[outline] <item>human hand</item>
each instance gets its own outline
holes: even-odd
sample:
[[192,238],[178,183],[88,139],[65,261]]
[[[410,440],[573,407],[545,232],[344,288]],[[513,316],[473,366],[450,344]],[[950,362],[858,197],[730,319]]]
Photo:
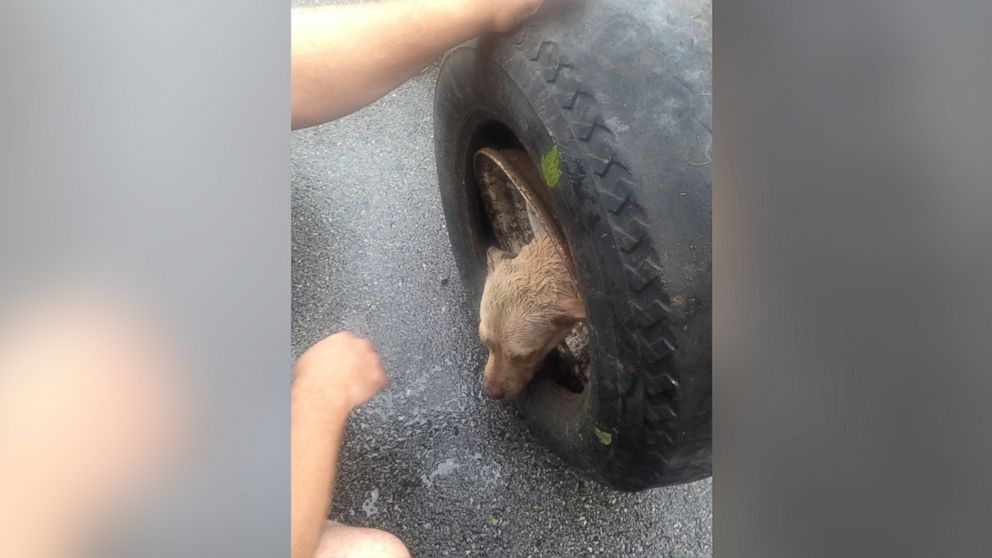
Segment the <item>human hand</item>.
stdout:
[[475,9],[486,15],[494,32],[503,32],[511,30],[528,18],[536,14],[540,7],[544,4],[545,0],[472,0]]
[[347,413],[367,401],[387,384],[387,378],[382,369],[380,360],[371,342],[360,338],[349,332],[342,332],[327,337],[315,344],[300,356],[294,367],[294,397],[316,397],[322,406],[334,406]]

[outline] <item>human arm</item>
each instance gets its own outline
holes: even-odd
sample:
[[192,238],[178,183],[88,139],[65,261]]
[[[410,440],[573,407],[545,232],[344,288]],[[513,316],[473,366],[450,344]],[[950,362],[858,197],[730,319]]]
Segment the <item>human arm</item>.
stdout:
[[537,11],[545,0],[391,0],[384,2],[293,9],[291,49],[292,128],[296,129],[324,123],[366,106],[413,76],[450,48],[482,33],[509,30]]
[[296,362],[291,393],[291,558],[312,558],[326,521],[326,512],[331,500],[339,449],[347,417],[352,410],[369,399],[383,387],[387,380],[372,344],[349,333],[339,333],[326,338],[307,350]]

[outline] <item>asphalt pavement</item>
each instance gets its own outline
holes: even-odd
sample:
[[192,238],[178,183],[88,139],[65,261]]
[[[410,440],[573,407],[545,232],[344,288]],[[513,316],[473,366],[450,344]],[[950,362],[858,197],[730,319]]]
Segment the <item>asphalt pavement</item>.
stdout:
[[486,353],[478,340],[447,237],[436,180],[432,133],[432,100],[436,65],[368,108],[324,126],[296,132],[292,136],[292,222],[293,356],[329,333],[347,329],[374,340],[391,380],[389,386],[352,416],[346,432],[331,518],[349,524],[387,529],[405,540],[415,557],[683,557],[712,556],[712,485],[710,480],[632,494],[613,491],[577,475],[532,437],[523,419],[509,403],[485,400],[481,394],[481,375]]

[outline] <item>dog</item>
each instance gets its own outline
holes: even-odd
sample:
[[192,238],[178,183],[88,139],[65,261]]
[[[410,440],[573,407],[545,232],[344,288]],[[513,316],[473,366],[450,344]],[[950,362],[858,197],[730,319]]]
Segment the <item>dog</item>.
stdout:
[[487,275],[480,305],[479,339],[490,350],[483,377],[484,393],[490,399],[514,399],[525,389],[548,354],[567,337],[572,327],[586,317],[586,310],[566,261],[559,254],[548,236],[540,236],[523,247],[515,258],[495,246],[487,250]]

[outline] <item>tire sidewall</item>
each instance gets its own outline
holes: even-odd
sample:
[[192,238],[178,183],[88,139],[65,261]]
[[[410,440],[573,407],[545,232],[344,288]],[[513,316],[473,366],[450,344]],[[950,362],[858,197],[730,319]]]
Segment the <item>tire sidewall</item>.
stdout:
[[567,394],[545,382],[535,382],[517,401],[538,437],[575,468],[603,482],[614,484],[626,465],[615,458],[614,451],[624,432],[623,415],[632,412],[637,417],[636,398],[625,399],[616,387],[624,385],[638,359],[635,347],[624,347],[619,321],[631,319],[621,262],[594,189],[587,184],[586,171],[581,162],[585,155],[551,94],[519,51],[503,52],[504,56],[492,56],[485,40],[457,48],[446,56],[438,82],[435,106],[435,128],[439,178],[446,221],[453,251],[476,318],[486,271],[484,240],[478,232],[482,226],[474,184],[466,183],[466,168],[470,163],[470,138],[477,126],[487,119],[495,119],[511,129],[535,163],[557,146],[562,177],[551,191],[551,210],[564,233],[578,274],[578,280],[587,308],[590,337],[590,380],[582,395]]

